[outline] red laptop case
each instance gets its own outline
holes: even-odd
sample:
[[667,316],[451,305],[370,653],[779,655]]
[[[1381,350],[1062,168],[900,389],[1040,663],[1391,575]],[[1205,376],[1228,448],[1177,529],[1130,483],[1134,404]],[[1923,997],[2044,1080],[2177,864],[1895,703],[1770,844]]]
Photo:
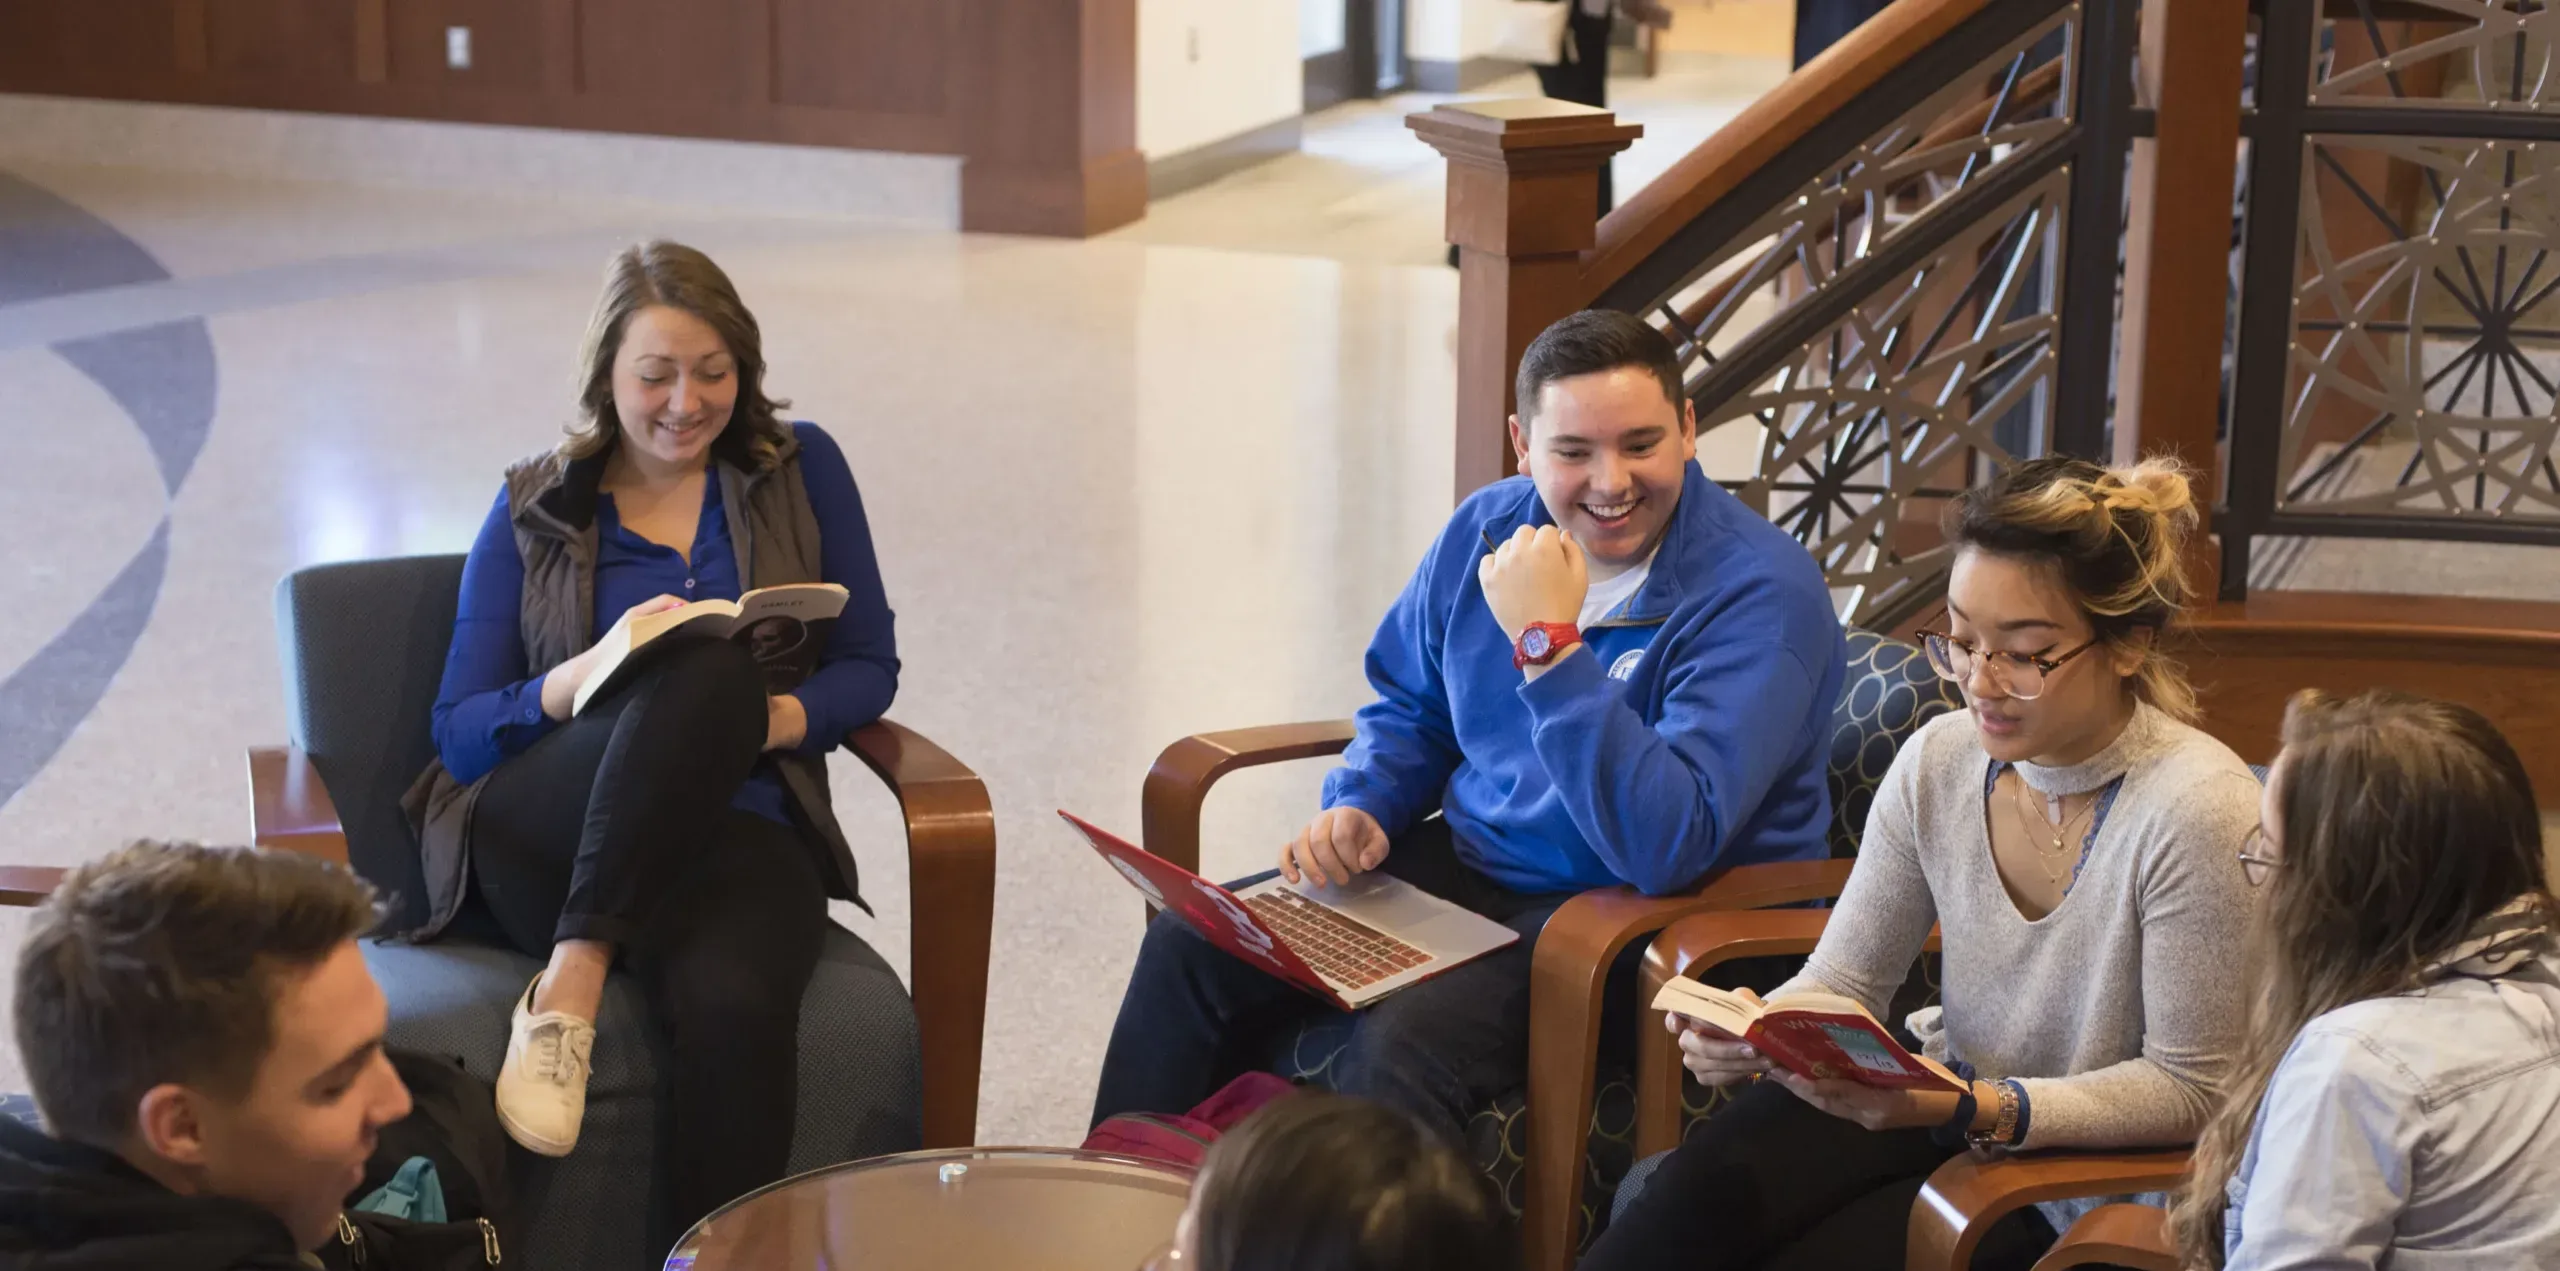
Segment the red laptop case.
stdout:
[[1342,1009],[1350,1009],[1341,997],[1248,910],[1244,903],[1228,890],[1152,854],[1062,810],[1058,813],[1131,883],[1159,907],[1171,911],[1217,947],[1319,997]]

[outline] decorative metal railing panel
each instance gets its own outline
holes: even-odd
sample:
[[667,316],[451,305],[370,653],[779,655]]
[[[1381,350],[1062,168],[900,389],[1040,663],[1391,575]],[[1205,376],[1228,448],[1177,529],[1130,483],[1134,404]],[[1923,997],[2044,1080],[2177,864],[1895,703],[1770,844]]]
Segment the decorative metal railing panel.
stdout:
[[2427,110],[2471,108],[2545,110],[2553,39],[2560,34],[2560,11],[2542,0],[2355,0],[2331,8],[2352,10],[2332,19],[2352,44],[2359,35],[2375,56],[2322,57],[2306,96],[2310,105],[2323,107],[2379,106]]
[[2560,92],[2549,76],[2560,11],[2539,0],[2399,0],[2386,11],[2376,0],[2321,6],[2313,0],[2267,0],[2262,30],[2232,416],[2234,423],[2223,531],[2226,591],[2243,591],[2254,540],[2271,535],[2476,540],[2560,544],[2560,241]]
[[[1938,598],[1947,565],[1934,505],[2015,458],[2055,450],[2094,454],[2102,448],[2108,413],[2126,146],[2130,140],[2133,0],[2004,0],[1986,7],[1693,221],[1600,298],[1599,304],[1658,317],[1678,337],[1705,450],[1750,450],[1749,470],[1714,473],[1809,547],[1830,578],[1845,622],[1888,627]],[[1724,429],[1743,429],[1748,447],[1715,444]]]

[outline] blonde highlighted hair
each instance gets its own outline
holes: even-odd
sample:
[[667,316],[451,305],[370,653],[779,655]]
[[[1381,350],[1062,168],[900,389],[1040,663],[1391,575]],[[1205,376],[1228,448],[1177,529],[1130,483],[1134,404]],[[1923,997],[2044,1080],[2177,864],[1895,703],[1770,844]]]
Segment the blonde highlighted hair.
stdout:
[[603,287],[582,344],[578,390],[579,416],[559,448],[564,457],[575,460],[607,454],[619,444],[622,430],[613,394],[612,371],[632,318],[644,309],[664,305],[705,322],[719,335],[734,365],[739,390],[731,419],[713,445],[713,455],[745,470],[762,471],[774,463],[791,433],[779,413],[790,403],[767,397],[762,390],[765,371],[759,325],[724,272],[703,252],[664,239],[626,247],[607,264]]
[[1945,515],[1944,534],[1953,545],[2049,564],[2075,604],[2088,616],[2097,637],[2111,650],[2140,649],[2142,662],[2130,678],[2136,696],[2175,718],[2191,721],[2197,716],[2195,697],[2180,663],[2166,651],[2163,638],[2180,622],[2196,597],[2183,567],[2187,542],[2200,519],[2187,469],[2173,459],[2153,458],[2128,467],[2108,468],[2080,459],[2056,456],[2025,461],[1951,500]]

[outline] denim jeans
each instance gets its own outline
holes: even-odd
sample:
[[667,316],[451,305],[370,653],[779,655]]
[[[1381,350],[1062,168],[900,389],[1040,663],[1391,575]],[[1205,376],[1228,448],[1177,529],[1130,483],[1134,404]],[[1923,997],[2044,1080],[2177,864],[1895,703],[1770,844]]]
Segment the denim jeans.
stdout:
[[[1478,1107],[1525,1082],[1531,955],[1539,930],[1571,893],[1523,894],[1506,890],[1460,861],[1446,824],[1434,817],[1395,841],[1382,870],[1521,933],[1519,942],[1393,994],[1359,1012],[1349,1045],[1335,1062],[1335,1089],[1407,1110],[1462,1145],[1467,1121]],[[1262,1067],[1279,1036],[1334,1008],[1319,999],[1223,952],[1172,915],[1159,915],[1148,929],[1105,1055],[1093,1122],[1124,1112],[1183,1112],[1236,1076]],[[1244,887],[1272,876],[1266,873],[1235,884]]]

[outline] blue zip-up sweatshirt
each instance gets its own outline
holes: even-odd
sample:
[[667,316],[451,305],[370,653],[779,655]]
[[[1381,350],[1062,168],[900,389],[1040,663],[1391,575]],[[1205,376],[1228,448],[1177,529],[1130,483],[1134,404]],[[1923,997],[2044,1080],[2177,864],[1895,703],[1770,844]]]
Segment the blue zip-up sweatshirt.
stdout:
[[1501,543],[1519,526],[1554,523],[1529,479],[1515,476],[1477,491],[1462,504],[1381,624],[1365,660],[1379,699],[1358,712],[1356,738],[1323,786],[1325,807],[1355,806],[1371,814],[1392,839],[1437,807],[1469,865],[1512,891],[1547,894],[1627,883],[1650,895],[1678,892],[1718,865],[1822,858],[1830,814],[1826,778],[1829,725],[1843,677],[1845,646],[1821,572],[1800,544],[1711,481],[1692,460],[1671,522],[1638,594],[1585,633],[1585,643],[1531,683],[1512,667],[1512,648],[1487,607],[1477,575],[1485,537]]

